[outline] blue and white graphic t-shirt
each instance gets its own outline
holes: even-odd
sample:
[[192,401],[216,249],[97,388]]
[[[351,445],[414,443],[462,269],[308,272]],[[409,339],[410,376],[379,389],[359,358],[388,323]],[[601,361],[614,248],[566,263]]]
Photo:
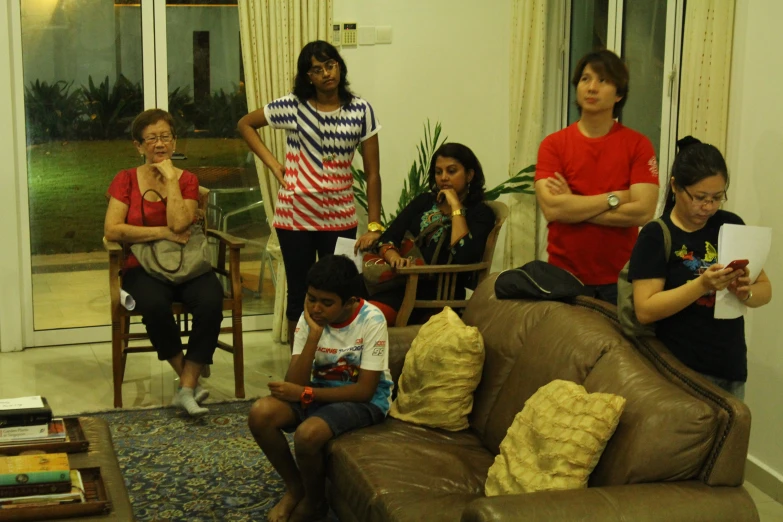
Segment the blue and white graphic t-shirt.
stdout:
[[381,128],[369,103],[356,96],[346,105],[334,111],[324,112],[305,102],[301,102],[295,95],[290,94],[271,102],[264,107],[264,114],[271,128],[287,130],[284,185],[279,188],[273,226],[287,230],[328,231],[346,230],[357,226],[353,189],[353,176],[350,168],[357,145],[375,135]]
[[[388,335],[385,317],[378,308],[361,299],[355,315],[343,323],[326,325],[318,343],[313,364],[311,382],[317,387],[334,387],[357,383],[360,369],[383,372],[376,391],[370,402],[381,409],[386,414],[390,408],[393,384],[388,366]],[[309,333],[309,326],[303,313],[296,327],[292,355],[301,355]]]

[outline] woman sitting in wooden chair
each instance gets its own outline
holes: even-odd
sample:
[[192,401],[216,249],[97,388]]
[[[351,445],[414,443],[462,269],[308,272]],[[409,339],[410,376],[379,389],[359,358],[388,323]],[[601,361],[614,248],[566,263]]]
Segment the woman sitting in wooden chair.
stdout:
[[[398,268],[410,266],[412,259],[401,255],[399,249],[407,231],[415,238],[425,233],[423,238],[419,238],[418,245],[423,259],[432,264],[469,264],[481,261],[487,240],[496,223],[496,217],[492,209],[484,203],[485,179],[481,164],[473,152],[467,146],[457,143],[444,143],[433,155],[429,169],[429,182],[430,192],[418,196],[405,207],[384,232],[378,241],[378,253],[391,267]],[[394,325],[406,291],[404,286],[369,295],[369,300],[383,311],[389,325]],[[431,280],[424,280],[417,286],[416,299],[433,299],[437,291],[437,284]],[[464,299],[466,286],[471,286],[473,273],[468,272],[457,275],[455,299]],[[427,317],[416,317],[420,321]]]
[[[109,187],[110,198],[105,219],[104,233],[107,240],[128,243],[146,243],[163,239],[186,245],[190,237],[190,227],[196,219],[199,194],[198,180],[194,174],[174,167],[170,159],[176,144],[173,117],[162,109],[150,109],[137,116],[131,128],[134,145],[145,160],[144,165],[119,172]],[[159,360],[167,360],[180,378],[180,387],[172,402],[192,415],[200,415],[209,411],[197,404],[207,398],[209,392],[198,385],[198,378],[204,365],[212,364],[212,357],[216,347],[222,319],[223,289],[214,272],[209,271],[178,284],[165,282],[148,274],[133,254],[128,254],[123,269],[122,286],[134,299]],[[179,327],[172,313],[172,304],[175,300],[184,303],[194,319],[186,354],[184,356]]]

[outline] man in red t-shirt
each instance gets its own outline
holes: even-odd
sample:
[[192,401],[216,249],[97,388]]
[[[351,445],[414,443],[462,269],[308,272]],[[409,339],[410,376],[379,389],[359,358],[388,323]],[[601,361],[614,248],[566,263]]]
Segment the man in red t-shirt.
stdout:
[[658,169],[653,147],[649,139],[615,121],[626,101],[628,90],[628,72],[620,58],[607,49],[589,53],[578,62],[572,79],[581,116],[579,121],[546,137],[540,146],[536,168],[535,187],[538,202],[548,223],[548,246],[549,262],[573,273],[585,284],[592,295],[614,304],[616,300],[618,273],[629,258],[638,234],[638,228],[653,218],[658,196]]

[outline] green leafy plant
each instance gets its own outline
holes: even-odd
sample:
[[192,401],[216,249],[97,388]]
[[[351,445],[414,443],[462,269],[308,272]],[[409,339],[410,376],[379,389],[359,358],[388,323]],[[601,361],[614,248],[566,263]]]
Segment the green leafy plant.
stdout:
[[70,140],[77,137],[79,121],[83,105],[81,93],[79,89],[71,91],[72,82],[68,83],[62,80],[50,83],[37,80],[25,88],[25,105],[28,143],[33,144],[56,140]]
[[111,88],[108,75],[100,84],[96,85],[90,75],[88,79],[88,86],[82,86],[82,92],[85,104],[87,136],[93,139],[110,139],[124,137],[128,134],[130,125],[137,114],[141,112],[143,107],[143,96],[140,83],[134,84],[123,75],[119,76]]
[[169,93],[168,98],[168,102],[169,112],[174,119],[175,133],[180,138],[187,136],[189,132],[194,131],[194,119],[196,108],[190,93],[189,85],[184,87],[178,87]]
[[206,102],[196,109],[199,121],[205,122],[210,137],[220,137],[233,138],[237,137],[237,121],[248,112],[244,83],[240,85],[230,92],[226,92],[222,89],[213,92]]
[[[436,123],[434,131],[428,119],[424,129],[424,137],[417,147],[417,157],[412,164],[404,183],[398,202],[397,210],[387,218],[385,210],[381,208],[381,221],[384,226],[388,226],[394,219],[414,198],[423,193],[429,191],[428,172],[430,160],[435,151],[445,142],[447,138],[440,139],[442,128],[440,122]],[[531,165],[522,169],[518,173],[491,189],[485,191],[485,199],[489,201],[495,200],[504,194],[536,194],[533,187],[534,179],[535,165]],[[368,204],[366,190],[366,181],[364,171],[351,166],[352,175],[354,180],[353,189],[357,204],[367,212]]]

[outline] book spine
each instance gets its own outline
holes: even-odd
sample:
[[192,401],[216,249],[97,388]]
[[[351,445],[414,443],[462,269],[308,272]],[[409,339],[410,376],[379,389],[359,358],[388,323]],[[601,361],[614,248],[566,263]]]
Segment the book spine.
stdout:
[[0,413],[0,428],[48,424],[52,421],[52,411],[48,411],[15,413]]
[[36,484],[50,482],[66,482],[70,483],[70,474],[68,470],[61,470],[57,471],[33,471],[25,473],[10,473],[0,474],[0,486],[8,486],[30,484]]
[[65,482],[44,483],[8,486],[0,486],[0,498],[10,498],[15,497],[45,495],[59,493],[67,493],[71,491],[71,483]]
[[42,425],[22,426],[17,426],[0,428],[0,443],[33,438],[40,438],[44,439],[48,437],[48,424],[40,424]]

